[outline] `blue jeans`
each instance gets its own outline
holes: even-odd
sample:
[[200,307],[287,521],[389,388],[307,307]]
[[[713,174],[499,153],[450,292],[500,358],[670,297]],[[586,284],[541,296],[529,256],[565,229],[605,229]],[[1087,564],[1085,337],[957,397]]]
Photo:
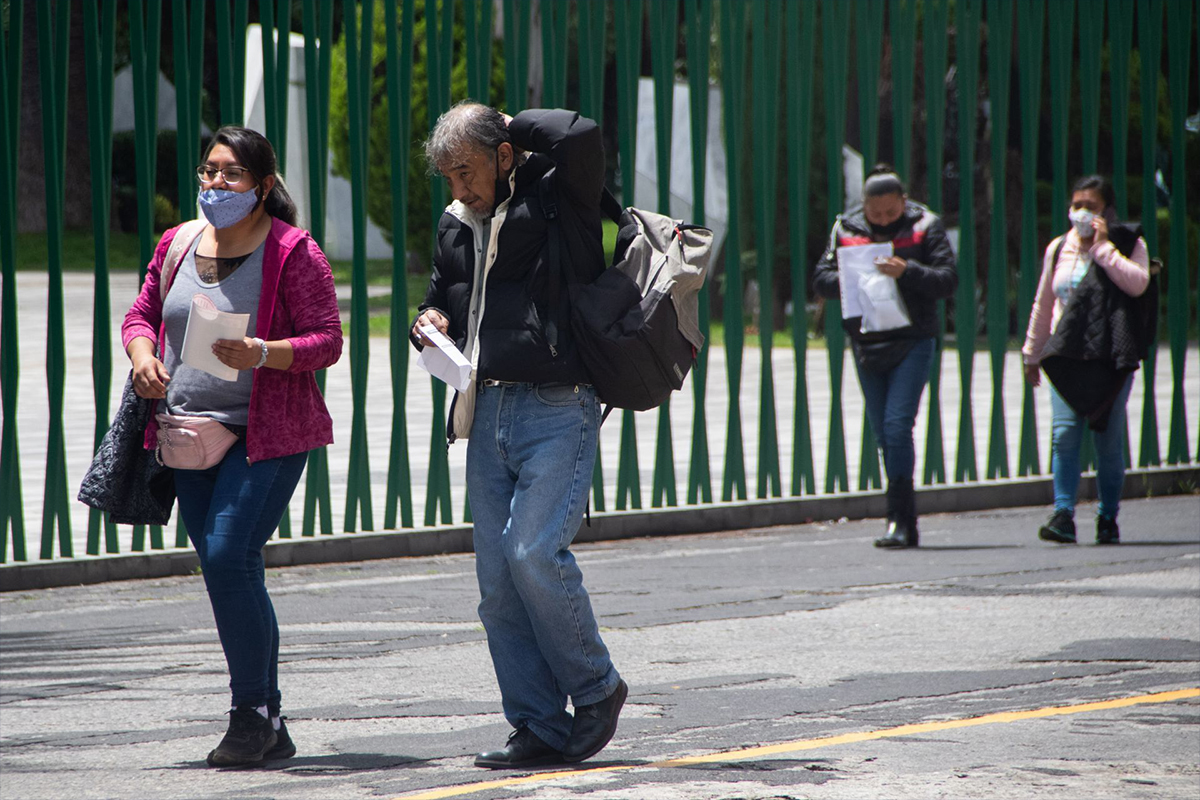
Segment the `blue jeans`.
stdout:
[[937,340],[929,338],[916,342],[902,360],[890,370],[885,372],[869,369],[855,363],[866,406],[867,417],[883,455],[886,474],[889,481],[914,478],[915,454],[913,430],[922,392],[929,376],[930,367]]
[[541,740],[561,750],[571,730],[572,718],[565,708],[568,695],[576,706],[599,702],[613,693],[620,678],[604,645],[579,568],[569,548],[581,524],[595,460],[599,422],[599,405],[592,387],[561,384],[509,384],[482,388],[479,393],[467,451],[467,483],[474,522],[474,545],[481,600],[478,611],[485,629],[507,719],[515,727],[528,726]]
[[[1080,481],[1080,450],[1087,423],[1086,419],[1077,414],[1051,384],[1050,390],[1052,417],[1052,464],[1055,511],[1063,510],[1073,515]],[[1126,406],[1134,378],[1131,374],[1114,402],[1105,431],[1092,431],[1096,454],[1099,503],[1099,514],[1115,520],[1118,512],[1125,470],[1124,445],[1126,426]]]
[[281,702],[277,673],[279,634],[275,613],[265,586],[262,550],[279,523],[303,471],[307,455],[303,453],[247,464],[246,445],[239,439],[218,465],[206,470],[175,470],[175,482],[181,515],[199,558],[229,672],[233,706],[268,706],[276,714]]

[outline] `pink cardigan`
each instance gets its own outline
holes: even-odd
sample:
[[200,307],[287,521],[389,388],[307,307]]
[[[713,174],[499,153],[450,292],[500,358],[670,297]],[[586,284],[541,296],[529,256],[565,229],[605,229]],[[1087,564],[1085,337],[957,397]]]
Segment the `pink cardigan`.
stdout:
[[[1062,237],[1055,238],[1047,247],[1042,271],[1031,312],[1026,341],[1022,349],[1024,363],[1028,365],[1040,364],[1042,351],[1061,317],[1064,306],[1059,294],[1068,284],[1083,242],[1073,229],[1066,234],[1057,264],[1050,263]],[[1149,282],[1149,257],[1145,241],[1139,237],[1135,245],[1131,258],[1127,258],[1109,241],[1094,243],[1088,251],[1094,264],[1104,269],[1116,286],[1131,297],[1139,297],[1146,289]]]
[[[303,452],[332,443],[332,421],[316,383],[314,372],[338,362],[342,348],[342,331],[332,274],[325,256],[308,232],[275,219],[266,240],[263,264],[262,288],[254,335],[265,340],[289,339],[293,349],[293,364],[285,371],[265,367],[254,371],[246,439],[248,461],[259,461]],[[131,340],[142,335],[157,344],[165,334],[159,285],[165,257],[178,227],[163,234],[151,262],[140,294],[127,314],[122,325],[122,341],[126,348]],[[145,432],[145,448],[155,448],[157,425],[152,419]]]

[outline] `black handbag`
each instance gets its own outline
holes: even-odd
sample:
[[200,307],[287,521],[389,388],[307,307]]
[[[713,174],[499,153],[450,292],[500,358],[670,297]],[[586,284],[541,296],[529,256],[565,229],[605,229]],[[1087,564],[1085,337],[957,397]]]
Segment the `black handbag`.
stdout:
[[160,464],[153,450],[144,449],[145,430],[159,401],[138,397],[133,388],[131,370],[111,426],[104,437],[82,482],[78,495],[79,501],[108,514],[110,521],[118,524],[147,525],[164,525],[169,521],[176,496],[173,470]]

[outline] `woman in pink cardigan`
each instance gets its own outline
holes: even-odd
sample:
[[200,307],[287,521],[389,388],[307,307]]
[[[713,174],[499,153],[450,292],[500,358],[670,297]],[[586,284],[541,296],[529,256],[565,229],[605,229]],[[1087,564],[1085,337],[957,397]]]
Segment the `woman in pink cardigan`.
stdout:
[[[1046,251],[1042,273],[1031,314],[1026,340],[1022,350],[1027,381],[1037,387],[1047,344],[1059,328],[1064,312],[1090,270],[1100,269],[1116,289],[1131,297],[1140,297],[1146,290],[1150,280],[1148,251],[1144,240],[1127,226],[1116,226],[1114,190],[1101,176],[1095,175],[1080,179],[1073,188],[1070,210],[1071,230],[1051,242]],[[1055,386],[1051,385],[1054,510],[1048,522],[1038,530],[1041,540],[1067,544],[1076,543],[1074,512],[1080,473],[1080,447],[1089,419],[1071,406]],[[1102,430],[1093,430],[1097,462],[1097,483],[1100,502],[1096,520],[1096,544],[1119,544],[1117,517],[1125,469],[1123,448],[1126,426],[1126,406],[1132,383],[1131,371],[1116,392]],[[1080,331],[1072,339],[1086,347],[1097,344],[1093,331]],[[1100,386],[1088,388],[1100,392]]]
[[[332,443],[332,423],[313,373],[338,361],[342,347],[342,333],[332,274],[324,254],[306,231],[295,227],[296,209],[277,173],[275,152],[265,137],[247,128],[228,126],[217,130],[197,171],[200,207],[208,224],[188,223],[166,232],[159,243],[140,294],[124,320],[122,339],[133,366],[133,386],[139,396],[159,400],[158,413],[201,419],[229,448],[210,468],[173,470],[180,513],[198,555],[230,674],[232,704],[227,734],[206,759],[211,766],[233,766],[292,756],[296,749],[283,723],[277,673],[279,630],[265,583],[262,550],[279,523],[303,471],[308,451]],[[213,356],[207,369],[182,361],[183,343],[190,319],[213,310],[248,315],[247,336],[206,342]],[[178,258],[162,292],[164,263],[177,236]],[[145,434],[147,450],[157,446],[160,423],[152,421]]]

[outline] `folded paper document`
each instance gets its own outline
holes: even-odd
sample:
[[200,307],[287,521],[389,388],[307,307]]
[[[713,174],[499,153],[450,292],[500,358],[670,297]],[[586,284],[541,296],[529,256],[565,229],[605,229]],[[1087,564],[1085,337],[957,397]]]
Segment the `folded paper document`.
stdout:
[[461,392],[465,392],[471,383],[473,369],[469,360],[460,352],[452,341],[433,326],[424,326],[419,329],[428,339],[434,343],[433,347],[427,346],[422,350],[417,360],[417,364],[434,376]]
[[246,335],[249,323],[249,314],[238,314],[219,311],[208,297],[197,293],[192,300],[180,358],[184,364],[203,371],[220,379],[232,382],[237,380],[239,371],[222,363],[212,352],[212,345],[219,339],[242,340]]

